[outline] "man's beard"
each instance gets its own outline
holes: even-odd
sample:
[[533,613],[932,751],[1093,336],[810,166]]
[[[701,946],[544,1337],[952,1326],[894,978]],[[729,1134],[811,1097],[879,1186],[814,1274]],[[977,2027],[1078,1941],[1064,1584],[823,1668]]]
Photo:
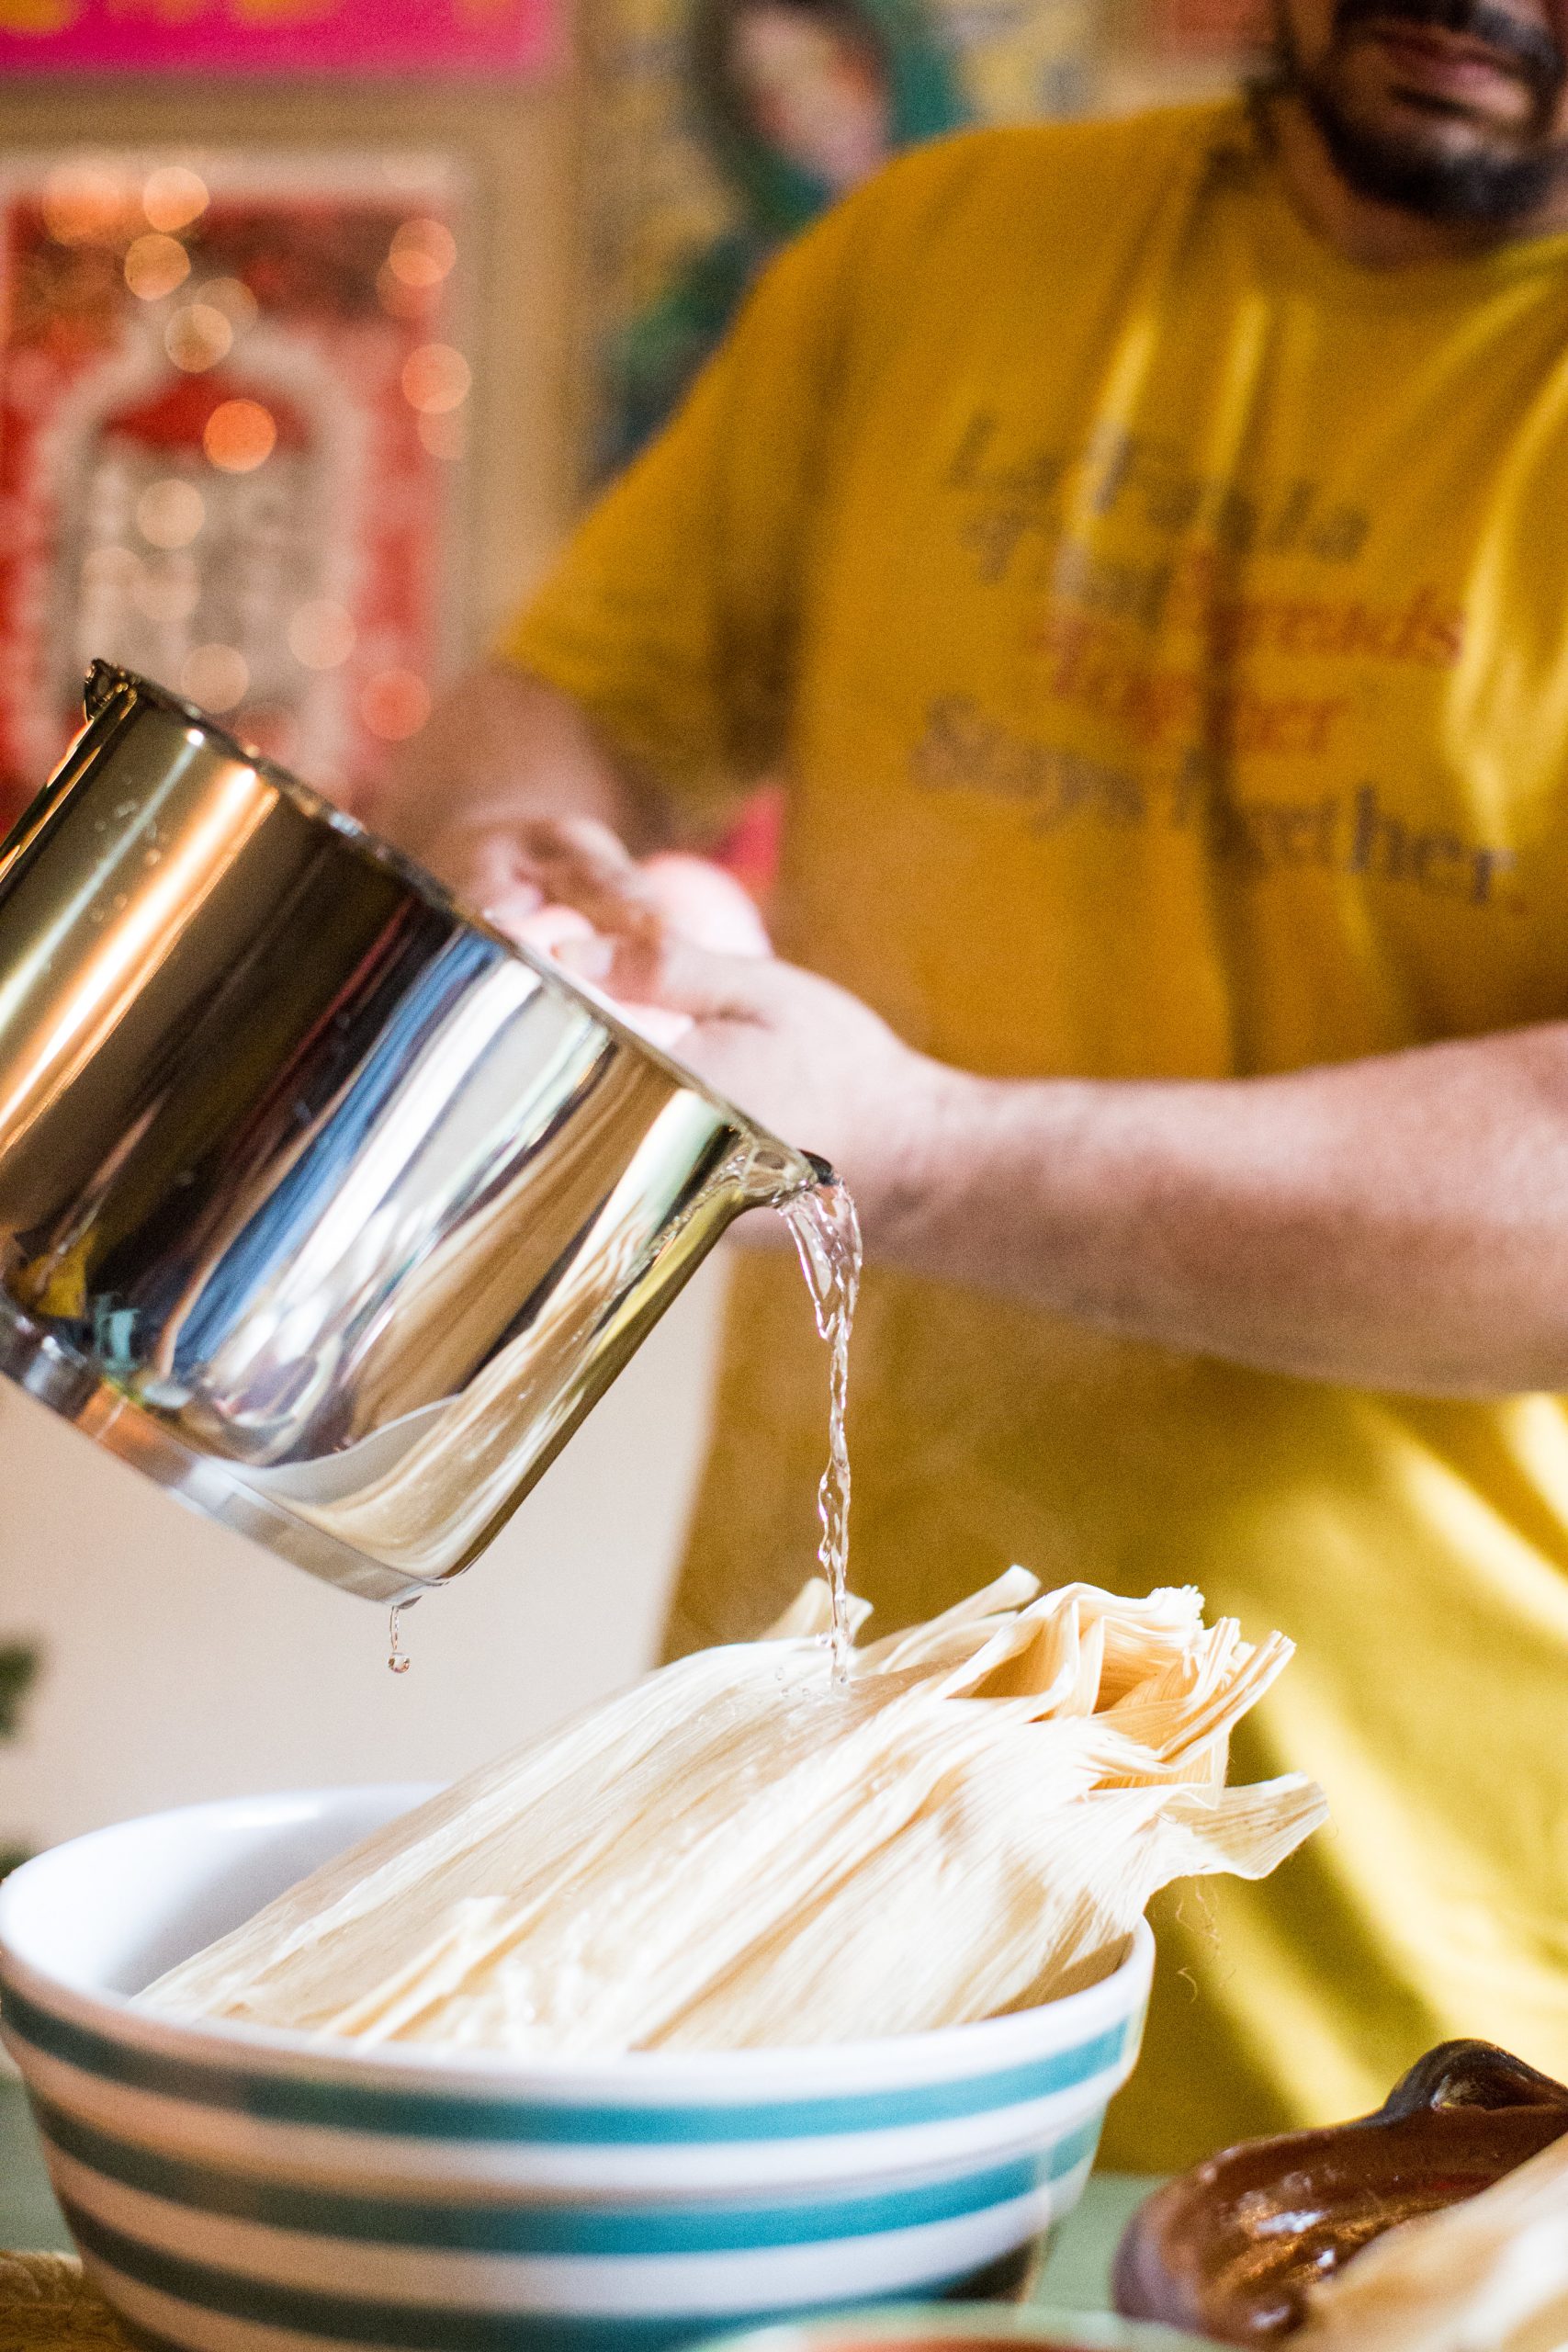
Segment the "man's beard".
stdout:
[[[1300,99],[1316,127],[1341,177],[1357,194],[1438,221],[1505,227],[1533,215],[1568,174],[1568,142],[1544,143],[1517,152],[1447,152],[1439,140],[1380,131],[1351,118],[1333,78],[1332,66],[1310,70],[1300,61],[1281,11],[1269,70],[1258,93],[1285,92]],[[1547,31],[1523,25],[1485,0],[1341,0],[1335,17],[1335,45],[1368,21],[1436,28],[1486,42],[1517,64],[1531,93],[1538,123],[1551,119],[1568,73],[1568,61]]]

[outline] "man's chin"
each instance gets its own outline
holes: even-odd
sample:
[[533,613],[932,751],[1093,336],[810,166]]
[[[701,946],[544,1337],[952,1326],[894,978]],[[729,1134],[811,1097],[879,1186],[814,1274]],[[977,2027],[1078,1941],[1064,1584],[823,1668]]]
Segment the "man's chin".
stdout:
[[1340,175],[1357,194],[1436,221],[1505,229],[1522,224],[1536,215],[1568,177],[1568,147],[1525,145],[1459,109],[1435,107],[1393,93],[1375,107],[1351,107],[1337,96],[1302,84],[1297,88]]
[[1513,176],[1529,153],[1506,134],[1462,113],[1393,95],[1376,107],[1345,115],[1339,140],[1378,159],[1392,173],[1473,173]]

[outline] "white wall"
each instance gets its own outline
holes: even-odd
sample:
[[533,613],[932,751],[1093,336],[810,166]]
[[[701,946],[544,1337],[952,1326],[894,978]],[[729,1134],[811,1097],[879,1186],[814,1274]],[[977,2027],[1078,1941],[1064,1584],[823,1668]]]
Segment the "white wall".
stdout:
[[424,1600],[401,1621],[411,1671],[387,1671],[387,1611],[321,1585],[222,1530],[209,1527],[29,1399],[0,1382],[0,1640],[37,1637],[46,1658],[19,1744],[0,1747],[0,1839],[48,1843],[111,1819],[202,1797],[328,1782],[451,1776],[623,1682],[651,1661],[702,1445],[723,1274],[710,1260],[483,1560],[447,1591]]

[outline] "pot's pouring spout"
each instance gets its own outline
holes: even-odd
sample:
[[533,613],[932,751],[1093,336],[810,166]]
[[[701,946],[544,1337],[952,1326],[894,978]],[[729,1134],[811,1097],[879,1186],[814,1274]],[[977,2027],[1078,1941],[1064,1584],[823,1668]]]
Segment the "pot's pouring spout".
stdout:
[[839,1181],[830,1164],[818,1155],[789,1147],[764,1131],[757,1131],[740,1160],[736,1214],[755,1207],[779,1208],[799,1195],[836,1186]]

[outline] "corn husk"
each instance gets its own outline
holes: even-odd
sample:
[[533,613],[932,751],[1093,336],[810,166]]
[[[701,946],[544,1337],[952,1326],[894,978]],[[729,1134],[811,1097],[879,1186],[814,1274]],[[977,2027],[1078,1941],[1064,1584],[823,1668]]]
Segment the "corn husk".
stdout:
[[1078,1584],[1040,1597],[1036,1579],[1019,1568],[931,1623],[853,1651],[848,1688],[830,1688],[823,1645],[827,1592],[812,1585],[767,1641],[713,1649],[682,1660],[477,1773],[306,1880],[243,1928],[164,1978],[147,1997],[159,2008],[332,2035],[488,2048],[522,2055],[817,2043],[953,2025],[1032,2004],[1091,1982],[1115,1965],[1152,1893],[1178,1875],[1267,1872],[1325,1816],[1321,1792],[1299,1775],[1240,1790],[1224,1787],[1228,1734],[1288,1660],[1282,1636],[1248,1645],[1230,1620],[1205,1628],[1195,1590],[1163,1590],[1129,1601]]
[[1315,2352],[1562,2352],[1568,2344],[1568,2142],[1565,2137],[1471,2199],[1400,2225],[1361,2250],[1343,2271],[1312,2290],[1307,2323],[1297,2340]]

